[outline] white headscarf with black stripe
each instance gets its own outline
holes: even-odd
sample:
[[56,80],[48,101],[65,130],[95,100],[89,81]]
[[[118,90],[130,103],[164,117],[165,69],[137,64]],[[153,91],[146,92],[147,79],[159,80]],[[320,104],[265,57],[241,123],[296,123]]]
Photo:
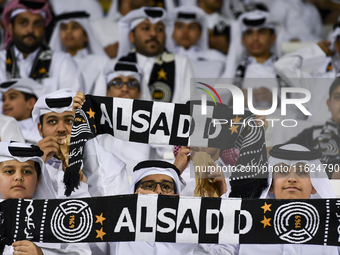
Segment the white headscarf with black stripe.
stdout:
[[[288,157],[283,155],[281,159],[277,155],[269,157],[268,162],[268,167],[273,167],[276,165],[283,163],[290,166],[300,163],[306,164],[310,166],[310,169],[314,169],[315,171],[310,170],[310,177],[311,183],[317,193],[315,194],[311,194],[310,199],[331,198],[336,198],[326,172],[323,165],[318,158],[310,159],[304,159],[307,157],[311,157],[307,154],[315,154],[315,150],[309,149],[301,145],[295,144],[288,144],[284,145],[278,145],[277,147],[273,147],[274,151],[278,149],[284,153],[281,154],[294,154],[295,159],[285,159]],[[273,176],[272,172],[269,172],[268,183],[267,189],[262,192],[261,198],[275,198],[274,194],[269,192],[272,182]],[[315,170],[319,168],[321,170]],[[297,159],[300,157],[302,159]],[[306,157],[303,155],[307,155]]]

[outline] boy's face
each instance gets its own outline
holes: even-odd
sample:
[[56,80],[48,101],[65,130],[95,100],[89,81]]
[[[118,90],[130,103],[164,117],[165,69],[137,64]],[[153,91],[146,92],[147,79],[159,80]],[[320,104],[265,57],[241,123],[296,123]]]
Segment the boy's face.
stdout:
[[12,117],[19,121],[21,121],[30,118],[31,114],[31,113],[36,102],[36,98],[31,98],[26,101],[23,93],[19,91],[12,89],[11,89],[4,93],[3,92],[2,99],[3,103],[2,107],[2,111],[4,115]]
[[[126,98],[133,99],[139,99],[140,97],[141,92],[139,88],[139,84],[138,82],[134,77],[130,76],[123,76],[121,75],[112,80],[110,86],[107,90],[107,96],[110,97]],[[137,85],[138,83],[138,86],[131,86],[133,85]],[[122,86],[121,83],[125,83]],[[130,85],[126,84],[130,82]]]
[[62,44],[66,47],[66,50],[78,50],[84,48],[86,43],[88,42],[88,38],[83,29],[77,22],[70,21],[72,22],[66,23],[61,23],[60,28],[60,35]]
[[271,45],[275,43],[276,37],[276,35],[271,33],[270,29],[266,28],[263,28],[259,29],[249,29],[244,32],[242,38],[242,43],[248,51],[249,55],[255,57],[259,57],[270,53],[270,49]]
[[38,186],[40,181],[37,177],[37,170],[36,172],[34,161],[20,162],[16,160],[8,160],[10,161],[0,162],[0,194],[2,199],[8,199],[12,198],[14,199],[18,198],[27,199],[31,199]]
[[312,185],[311,182],[308,170],[308,165],[302,163],[298,163],[292,166],[287,165],[282,163],[275,166],[275,170],[271,188],[269,192],[274,193],[276,199],[309,199],[312,194],[316,194],[316,191]]
[[328,110],[331,112],[332,118],[334,122],[339,123],[340,123],[340,85],[333,90],[333,91],[330,98],[327,101]]
[[201,35],[201,31],[200,27],[198,23],[194,22],[188,24],[183,22],[176,22],[173,34],[173,38],[175,41],[177,45],[182,46],[186,49],[190,48],[191,46],[196,45],[197,41],[200,39]]
[[39,123],[38,126],[39,132],[40,134],[43,138],[49,136],[65,136],[72,133],[71,132],[74,115],[72,111],[66,111],[62,113],[58,113],[52,112],[44,114],[43,119],[43,124]]
[[141,54],[148,57],[156,56],[164,51],[165,43],[165,29],[164,25],[161,20],[153,25],[149,20],[145,20],[137,25],[133,31],[129,33],[129,39],[131,43],[135,45],[136,51]]
[[169,189],[174,187],[174,180],[169,176],[162,174],[153,174],[155,175],[151,175],[144,177],[141,181],[142,183],[145,182],[149,181],[158,182],[162,183],[163,187],[162,191],[160,184],[157,184],[155,190],[153,190],[153,184],[152,182],[144,184],[144,188],[143,189],[142,185],[136,190],[135,194],[141,193],[144,194],[152,194],[171,195],[176,195],[174,190],[168,193],[163,191],[164,189]]
[[44,38],[45,32],[45,22],[43,18],[40,14],[33,14],[29,12],[23,12],[14,17],[14,24],[10,23],[8,26],[9,30],[8,30],[13,39],[15,45],[21,52],[26,53],[30,53],[36,50],[42,43]]

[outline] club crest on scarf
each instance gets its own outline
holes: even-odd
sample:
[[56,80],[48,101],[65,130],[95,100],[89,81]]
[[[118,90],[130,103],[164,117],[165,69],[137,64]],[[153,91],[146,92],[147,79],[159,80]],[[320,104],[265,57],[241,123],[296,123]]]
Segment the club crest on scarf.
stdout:
[[66,199],[35,200],[10,199],[0,203],[2,219],[0,223],[1,243],[10,245],[13,241],[26,239],[32,241],[53,243],[140,241],[159,242],[236,244],[307,244],[330,245],[339,246],[339,226],[340,200],[334,199],[288,200],[266,199],[255,200],[241,199],[201,198],[153,195],[122,195],[118,196],[64,200]]

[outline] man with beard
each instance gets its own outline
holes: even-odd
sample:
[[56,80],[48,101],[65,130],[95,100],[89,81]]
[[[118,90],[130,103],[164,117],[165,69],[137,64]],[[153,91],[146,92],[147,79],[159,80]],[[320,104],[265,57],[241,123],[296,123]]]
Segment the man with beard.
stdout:
[[58,52],[52,52],[49,47],[44,44],[45,28],[51,20],[51,14],[47,2],[38,2],[31,0],[12,0],[6,7],[4,11],[3,18],[6,29],[6,33],[5,44],[7,45],[6,49],[0,52],[0,82],[15,78],[31,78],[44,85],[44,93],[49,93],[61,88],[70,88],[76,91],[84,89],[82,79],[75,63],[69,54]]
[[120,20],[119,25],[120,40],[119,44],[118,57],[120,61],[124,61],[137,63],[141,68],[144,74],[141,84],[141,95],[140,99],[167,102],[184,103],[190,99],[190,78],[194,78],[193,69],[189,61],[186,57],[170,53],[166,50],[172,51],[173,47],[171,36],[171,26],[170,21],[165,10],[157,7],[151,8],[144,7],[130,12]]

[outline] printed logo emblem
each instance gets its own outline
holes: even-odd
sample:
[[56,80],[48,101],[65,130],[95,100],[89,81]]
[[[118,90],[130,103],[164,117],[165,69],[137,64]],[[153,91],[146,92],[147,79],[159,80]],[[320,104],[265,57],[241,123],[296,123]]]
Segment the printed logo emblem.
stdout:
[[274,225],[275,231],[279,238],[290,243],[299,244],[307,242],[313,238],[318,230],[320,221],[320,218],[318,212],[314,206],[303,202],[294,202],[286,204],[280,206],[275,213],[274,218]]
[[93,223],[93,217],[92,212],[90,208],[86,202],[78,200],[70,200],[62,203],[55,210],[52,216],[51,224],[51,228],[52,232],[56,238],[64,242],[79,242],[87,238],[91,231]]

